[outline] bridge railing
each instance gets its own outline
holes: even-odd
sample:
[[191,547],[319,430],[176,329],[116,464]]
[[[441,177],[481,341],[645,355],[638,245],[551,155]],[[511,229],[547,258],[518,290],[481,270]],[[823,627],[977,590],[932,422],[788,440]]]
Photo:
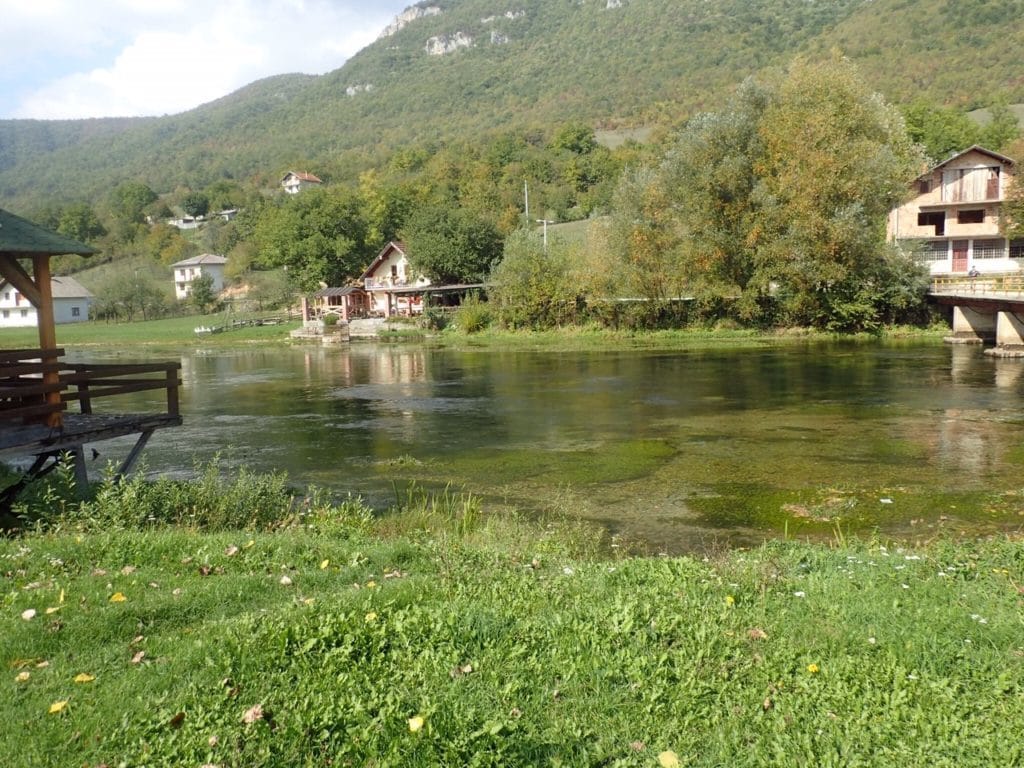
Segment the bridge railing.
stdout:
[[932,294],[960,295],[983,294],[1017,295],[1024,296],[1024,274],[1018,273],[986,273],[976,276],[937,276],[932,278],[930,290]]

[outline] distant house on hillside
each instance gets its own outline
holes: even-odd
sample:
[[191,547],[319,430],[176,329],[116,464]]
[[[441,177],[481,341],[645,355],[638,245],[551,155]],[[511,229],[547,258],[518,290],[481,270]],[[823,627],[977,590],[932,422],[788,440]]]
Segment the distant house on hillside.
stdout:
[[1015,162],[1010,158],[978,146],[973,146],[954,155],[925,172],[913,182],[914,197],[890,213],[887,228],[889,239],[903,246],[911,246],[929,266],[931,274],[963,274],[973,270],[982,273],[1017,271],[1024,265],[1024,240],[1008,241],[1000,232],[1001,205],[1005,197],[1008,183],[1015,171]]
[[321,180],[311,173],[290,171],[281,179],[281,184],[285,192],[289,194],[297,194],[302,190],[311,186],[323,184]]
[[412,275],[404,243],[391,241],[382,250],[361,276],[364,286],[369,298],[369,308],[371,312],[382,314],[386,317],[396,314],[408,315],[421,313],[423,309],[423,289],[431,284],[430,280],[421,275],[417,276]]
[[[51,288],[53,298],[54,320],[57,325],[85,321],[89,316],[89,309],[94,297],[91,293],[72,277],[52,277]],[[36,308],[8,281],[0,281],[0,327],[35,327],[39,321]]]
[[212,276],[214,293],[219,293],[224,287],[224,272],[227,259],[222,256],[214,254],[203,254],[198,256],[180,261],[171,265],[174,270],[175,296],[178,300],[186,299],[190,294],[193,281],[202,276]]

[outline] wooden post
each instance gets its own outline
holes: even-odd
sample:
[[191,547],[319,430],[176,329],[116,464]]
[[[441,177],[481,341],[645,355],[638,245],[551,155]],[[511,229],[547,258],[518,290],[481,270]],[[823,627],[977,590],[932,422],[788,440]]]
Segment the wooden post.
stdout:
[[[39,294],[39,302],[36,308],[37,312],[40,347],[44,352],[42,363],[57,363],[58,359],[51,354],[57,348],[49,255],[33,255],[33,279]],[[46,416],[46,424],[50,427],[62,427],[62,414],[57,411]],[[59,384],[60,377],[58,371],[46,371],[43,375],[43,384]],[[52,391],[45,395],[46,403],[59,406],[61,402],[61,391]],[[45,356],[48,351],[51,356]]]
[[169,416],[179,416],[179,406],[178,387],[179,383],[178,374],[179,365],[175,364],[168,367],[166,373],[167,395],[167,404]]

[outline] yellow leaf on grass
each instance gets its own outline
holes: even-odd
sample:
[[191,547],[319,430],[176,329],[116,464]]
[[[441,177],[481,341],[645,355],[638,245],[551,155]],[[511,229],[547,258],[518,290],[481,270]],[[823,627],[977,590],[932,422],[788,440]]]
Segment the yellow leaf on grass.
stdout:
[[46,608],[44,612],[48,615],[55,613],[61,609],[61,606],[52,606]]
[[66,708],[67,704],[67,700],[59,700],[51,704],[48,710],[48,714],[59,714]]
[[420,731],[423,727],[425,721],[423,717],[418,715],[408,719],[408,727],[411,733],[415,733]]
[[659,765],[663,768],[678,768],[681,764],[677,754],[673,751],[668,750],[661,752],[658,756]]
[[320,564],[320,569],[323,570],[327,569],[329,567],[330,563],[329,559],[324,559]]
[[121,592],[116,592],[109,598],[109,602],[116,603],[125,602],[128,598]]
[[79,673],[74,679],[74,683],[87,683],[91,682],[95,680],[95,676],[87,673]]
[[21,671],[16,675],[15,680],[20,683],[28,681],[31,677],[31,673],[27,671]]

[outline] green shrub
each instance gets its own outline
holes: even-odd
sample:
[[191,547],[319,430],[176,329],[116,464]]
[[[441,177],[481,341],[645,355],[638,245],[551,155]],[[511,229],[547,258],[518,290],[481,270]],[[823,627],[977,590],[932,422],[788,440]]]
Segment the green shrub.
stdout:
[[454,325],[467,334],[477,333],[487,328],[492,323],[492,315],[490,307],[476,296],[472,295],[466,298],[455,314]]

